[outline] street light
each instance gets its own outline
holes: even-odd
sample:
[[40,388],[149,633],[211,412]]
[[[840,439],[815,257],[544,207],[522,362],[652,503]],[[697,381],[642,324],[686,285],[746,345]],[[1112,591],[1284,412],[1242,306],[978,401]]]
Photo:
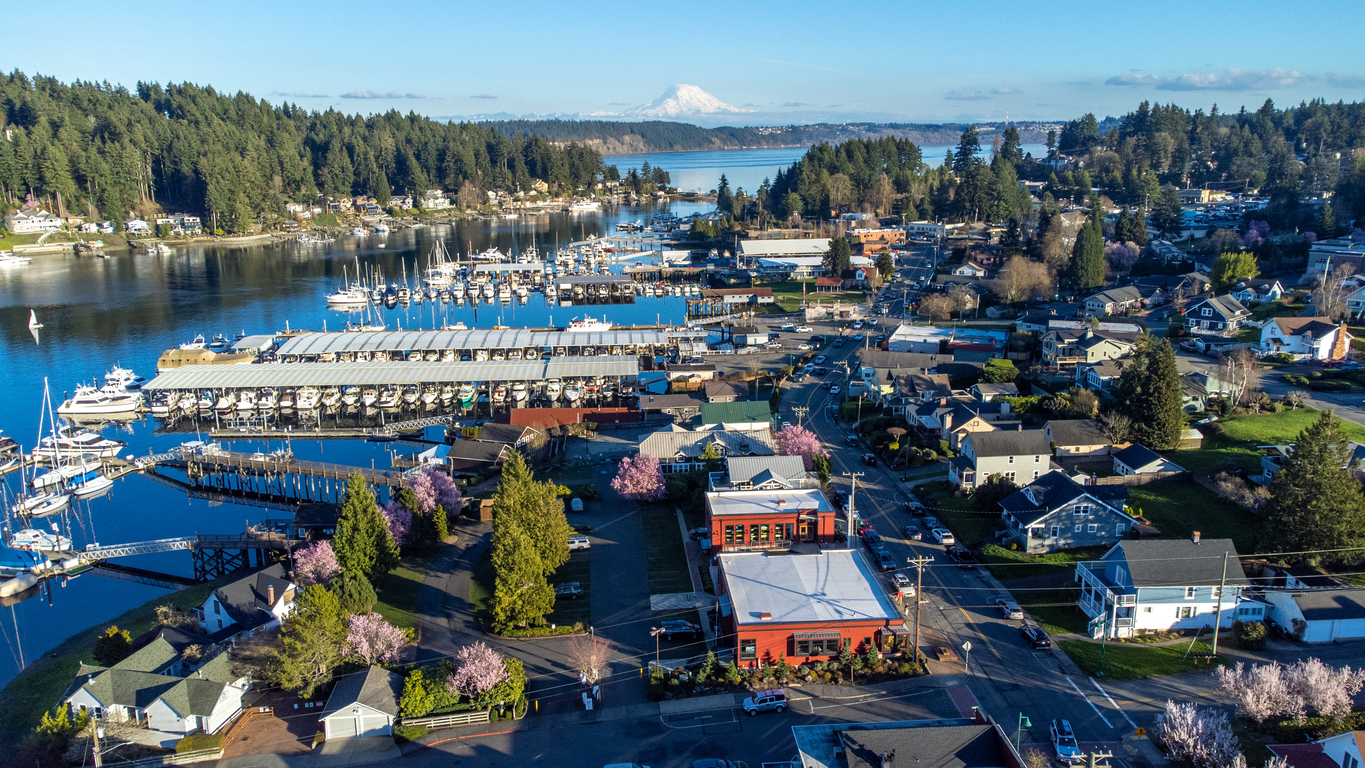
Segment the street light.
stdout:
[[665,632],[664,628],[660,627],[655,627],[650,629],[650,633],[656,640],[656,667],[659,667],[660,661],[659,636]]
[[1020,737],[1022,728],[1027,727],[1031,728],[1031,720],[1020,711],[1016,731],[1016,752],[1020,751]]

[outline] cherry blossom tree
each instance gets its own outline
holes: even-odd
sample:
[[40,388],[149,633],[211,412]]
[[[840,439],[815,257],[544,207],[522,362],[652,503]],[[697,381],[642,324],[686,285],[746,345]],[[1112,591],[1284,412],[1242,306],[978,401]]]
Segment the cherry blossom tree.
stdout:
[[431,469],[418,475],[412,480],[411,488],[418,501],[421,512],[425,515],[432,515],[439,504],[451,514],[457,513],[461,499],[461,492],[448,475],[440,470]]
[[639,501],[655,501],[664,498],[665,486],[663,474],[657,459],[641,453],[633,457],[627,457],[620,462],[617,475],[611,482],[611,487],[626,498]]
[[302,586],[317,584],[324,584],[340,573],[341,569],[330,541],[319,541],[306,548],[296,551],[293,556],[296,582]]
[[349,631],[345,642],[348,655],[368,665],[396,660],[398,652],[406,642],[405,633],[401,629],[389,624],[377,613],[351,615],[347,621]]
[[1287,716],[1302,720],[1304,709],[1303,699],[1290,683],[1284,667],[1276,663],[1247,666],[1240,662],[1232,667],[1221,667],[1213,672],[1214,684],[1220,692],[1232,699],[1236,706],[1238,713],[1262,723],[1273,716]]
[[1238,742],[1226,715],[1220,710],[1213,708],[1198,708],[1192,703],[1178,704],[1168,699],[1162,714],[1158,718],[1153,737],[1164,749],[1173,762],[1201,768],[1228,768],[1236,765],[1241,755],[1238,749]]
[[1290,688],[1294,690],[1306,707],[1323,717],[1336,719],[1352,713],[1354,697],[1365,687],[1365,668],[1353,670],[1350,666],[1334,667],[1328,666],[1315,657],[1294,663],[1285,669],[1285,677]]
[[819,439],[813,432],[799,425],[790,425],[779,430],[774,436],[781,455],[801,456],[806,470],[812,470],[814,456],[829,457],[828,451],[824,450]]
[[378,506],[385,521],[389,533],[400,546],[407,542],[407,538],[411,530],[412,514],[396,501],[391,501],[386,504]]
[[447,679],[447,689],[475,700],[509,678],[508,673],[502,657],[483,642],[476,642],[460,648],[456,655],[456,670]]
[[1117,273],[1129,270],[1137,262],[1141,250],[1133,243],[1115,242],[1106,245],[1105,250],[1106,258]]

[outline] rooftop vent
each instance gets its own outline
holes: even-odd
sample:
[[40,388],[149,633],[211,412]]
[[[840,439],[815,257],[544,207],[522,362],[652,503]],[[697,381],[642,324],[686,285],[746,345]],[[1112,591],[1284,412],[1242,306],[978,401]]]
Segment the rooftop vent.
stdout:
[[768,621],[772,619],[771,613],[765,611],[759,613],[759,619],[762,621]]
[[1200,531],[1193,531],[1191,536],[1193,543],[1198,544],[1200,543],[1201,535]]

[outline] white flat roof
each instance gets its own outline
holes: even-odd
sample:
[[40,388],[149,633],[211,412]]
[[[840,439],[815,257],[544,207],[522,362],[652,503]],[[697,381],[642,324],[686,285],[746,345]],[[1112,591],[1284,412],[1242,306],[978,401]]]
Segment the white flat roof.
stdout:
[[794,256],[792,257],[763,257],[759,258],[759,263],[766,265],[801,266],[821,266],[823,263],[823,256]]
[[815,238],[813,239],[770,239],[741,241],[739,245],[742,255],[750,257],[795,256],[813,256],[822,255],[830,249],[830,238]]
[[[902,618],[879,582],[871,566],[858,550],[827,550],[817,554],[726,553],[719,556],[720,566],[737,623],[741,625],[883,620],[898,621]],[[766,620],[758,618],[764,611],[772,617]]]
[[[708,505],[712,513],[718,515],[743,514],[762,514],[780,510],[789,511],[808,509],[823,512],[833,511],[833,507],[820,489],[801,489],[780,491],[762,490],[710,492],[706,494]],[[768,424],[757,425],[763,429],[768,429]],[[784,501],[786,505],[779,505],[779,501]]]
[[638,373],[639,359],[625,356],[599,356],[595,357],[561,357],[548,360],[462,362],[405,362],[305,363],[190,365],[164,371],[143,387],[148,391],[177,390],[231,389],[273,387],[379,386],[442,383],[519,381],[538,381],[553,378],[569,379],[596,376],[633,380]]

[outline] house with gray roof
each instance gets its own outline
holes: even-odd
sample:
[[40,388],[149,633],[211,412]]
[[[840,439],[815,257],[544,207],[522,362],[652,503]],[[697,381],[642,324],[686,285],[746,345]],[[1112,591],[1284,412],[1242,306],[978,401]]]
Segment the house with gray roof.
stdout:
[[286,577],[283,564],[277,563],[216,589],[195,611],[204,632],[219,639],[226,639],[241,632],[253,630],[266,625],[275,626],[294,609],[295,584]]
[[325,736],[327,740],[355,737],[391,737],[394,723],[399,715],[399,702],[404,682],[402,675],[371,665],[363,672],[352,673],[339,680],[330,694],[319,720],[323,725]]
[[1116,475],[1163,474],[1177,472],[1184,472],[1183,468],[1166,458],[1146,447],[1135,443],[1113,454],[1113,470]]
[[1184,309],[1183,314],[1188,329],[1193,333],[1208,333],[1231,334],[1239,330],[1251,320],[1252,314],[1241,302],[1231,295],[1207,297],[1193,301]]
[[1141,291],[1136,286],[1123,286],[1102,291],[1086,298],[1084,302],[1085,311],[1088,315],[1097,317],[1102,316],[1114,315],[1142,308],[1145,302]]
[[708,448],[714,445],[714,452],[722,459],[734,456],[769,456],[777,454],[777,448],[770,428],[737,430],[725,429],[689,430],[675,427],[649,434],[640,440],[640,453],[654,457],[659,461],[662,471],[666,473],[691,471],[705,469],[707,464],[701,458]]
[[733,456],[726,459],[726,473],[711,473],[710,491],[741,490],[783,490],[819,488],[818,477],[805,469],[803,456],[772,455],[768,456]]
[[1299,636],[1302,642],[1316,643],[1365,638],[1365,588],[1349,588],[1339,586],[1313,589],[1267,590],[1264,596],[1271,609],[1269,617],[1278,625]]
[[209,639],[166,628],[150,643],[109,668],[81,664],[76,681],[62,702],[74,712],[90,711],[97,717],[127,721],[176,739],[197,731],[213,734],[230,721],[241,708],[242,695],[252,686],[250,676],[237,676],[232,673],[229,651],[212,652]]
[[793,726],[792,731],[799,759],[792,764],[805,768],[886,768],[909,765],[915,768],[1001,768],[1024,765],[1010,736],[1001,725],[979,715],[972,718],[903,721],[847,722]]
[[1081,587],[1080,608],[1090,619],[1089,630],[1092,637],[1128,638],[1145,631],[1209,629],[1216,622],[1227,629],[1235,619],[1258,621],[1264,618],[1264,603],[1243,597],[1249,583],[1240,564],[1236,548],[1231,539],[1200,539],[1198,532],[1190,539],[1161,539],[1121,540],[1099,560],[1078,563],[1075,573]]
[[1113,444],[1104,434],[1098,423],[1091,419],[1075,419],[1073,420],[1051,420],[1045,423],[1044,432],[1049,442],[1055,448],[1055,454],[1058,459],[1108,456]]
[[1103,360],[1095,363],[1078,363],[1076,367],[1076,375],[1075,380],[1076,386],[1098,392],[1110,391],[1120,378],[1124,364],[1122,360]]
[[962,438],[960,454],[949,461],[948,480],[963,490],[971,490],[992,476],[1000,475],[1017,484],[1030,483],[1053,468],[1049,444],[1043,430],[997,429],[998,430],[971,432]]
[[1042,337],[1041,349],[1043,362],[1048,365],[1074,365],[1082,363],[1093,363],[1121,358],[1129,354],[1136,342],[1137,334],[1112,331],[1088,327],[1082,330],[1066,328],[1051,328]]
[[1006,524],[1008,540],[1018,543],[1022,550],[1031,553],[1046,553],[1088,546],[1108,545],[1129,537],[1133,529],[1134,520],[1123,511],[1128,493],[1127,487],[1120,485],[1081,485],[1062,471],[1051,471],[1001,501],[1002,521]]
[[1273,277],[1268,279],[1255,279],[1243,280],[1236,283],[1230,291],[1230,295],[1243,304],[1263,303],[1278,300],[1284,295],[1285,289],[1281,282]]

